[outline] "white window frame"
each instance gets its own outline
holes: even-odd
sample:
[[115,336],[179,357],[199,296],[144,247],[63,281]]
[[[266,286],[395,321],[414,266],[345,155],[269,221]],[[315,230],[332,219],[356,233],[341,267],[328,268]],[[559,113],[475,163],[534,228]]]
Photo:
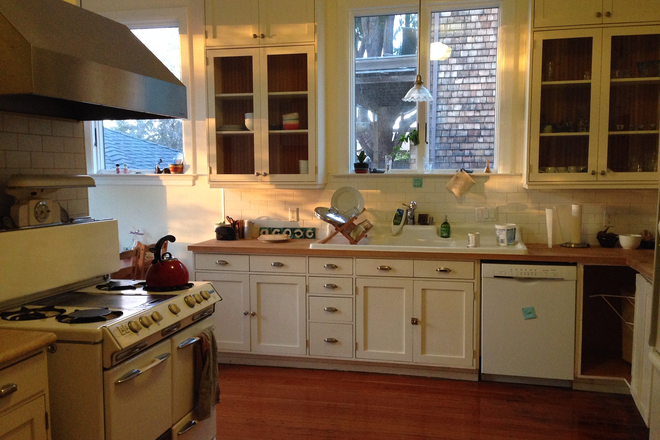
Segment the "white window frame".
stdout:
[[[137,170],[129,174],[118,174],[113,170],[104,170],[103,153],[99,151],[103,140],[103,121],[88,121],[84,124],[88,174],[93,175],[97,184],[118,184],[123,185],[144,184],[162,185],[165,177],[168,185],[189,185],[195,180],[196,167],[194,149],[193,112],[191,103],[192,53],[191,43],[192,39],[189,34],[187,12],[186,7],[140,10],[122,10],[97,12],[104,16],[127,26],[132,29],[156,27],[178,27],[180,39],[181,63],[181,81],[187,88],[187,98],[188,118],[182,120],[184,161],[186,165],[184,169],[184,174],[170,175],[154,175],[155,165],[153,170]],[[116,1],[116,7],[121,9],[122,1]]]
[[[477,9],[483,7],[498,7],[500,18],[498,33],[497,98],[496,117],[495,163],[490,166],[494,172],[501,174],[521,174],[523,166],[523,156],[527,143],[527,103],[529,51],[527,47],[528,35],[529,5],[525,0],[463,1],[445,1],[423,2],[420,17],[423,34],[419,39],[422,75],[426,83],[430,73],[428,57],[431,11]],[[355,57],[353,37],[355,18],[359,16],[417,12],[418,2],[403,5],[397,0],[338,0],[338,33],[338,47],[347,47],[346,55],[339,58],[339,108],[348,108],[347,117],[337,121],[338,138],[346,140],[348,148],[339,148],[337,155],[337,170],[339,174],[348,174],[352,168],[355,145],[354,124],[355,117],[354,100]],[[421,139],[426,139],[427,103],[419,103],[418,108],[418,123]],[[420,148],[418,152],[418,170],[394,170],[392,174],[423,173],[423,158],[427,153],[427,148]],[[456,170],[434,170],[437,174],[454,173]],[[346,77],[342,79],[342,72],[346,72]]]

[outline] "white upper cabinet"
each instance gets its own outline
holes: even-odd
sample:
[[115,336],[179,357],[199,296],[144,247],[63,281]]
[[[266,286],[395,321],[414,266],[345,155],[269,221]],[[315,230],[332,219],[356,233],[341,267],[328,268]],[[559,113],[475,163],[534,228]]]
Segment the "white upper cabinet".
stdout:
[[657,0],[536,0],[534,4],[534,27],[553,27],[583,25],[616,24],[645,22],[660,21],[660,6]]
[[206,43],[208,47],[230,47],[285,44],[312,43],[315,39],[315,0],[239,0],[206,0]]

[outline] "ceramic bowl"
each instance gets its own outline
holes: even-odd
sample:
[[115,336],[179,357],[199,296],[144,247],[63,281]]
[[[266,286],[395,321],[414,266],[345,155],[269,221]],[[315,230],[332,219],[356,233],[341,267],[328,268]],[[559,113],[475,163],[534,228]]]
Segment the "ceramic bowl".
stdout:
[[640,234],[619,234],[619,242],[624,249],[636,249],[641,245],[642,238]]
[[299,128],[299,121],[295,120],[296,121],[285,121],[287,120],[283,121],[283,128],[286,130],[295,130]]

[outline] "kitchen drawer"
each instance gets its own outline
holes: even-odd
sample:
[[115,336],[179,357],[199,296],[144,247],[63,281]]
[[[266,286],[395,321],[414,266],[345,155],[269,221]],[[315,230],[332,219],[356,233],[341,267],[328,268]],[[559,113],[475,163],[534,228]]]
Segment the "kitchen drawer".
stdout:
[[414,276],[418,277],[444,279],[474,279],[475,266],[475,262],[453,261],[434,261],[414,260]]
[[206,270],[229,271],[235,272],[238,271],[249,271],[249,255],[217,254],[203,254],[195,253],[195,270]]
[[309,287],[309,293],[312,294],[352,295],[354,291],[353,288],[353,279],[345,277],[316,277],[310,276],[308,281]]
[[316,323],[309,323],[310,356],[353,358],[353,328],[352,324]]
[[353,267],[352,258],[315,257],[309,257],[309,273],[312,274],[335,275],[353,275]]
[[377,276],[387,276],[412,277],[414,272],[413,269],[413,260],[379,259],[357,259],[356,261],[356,275]]
[[309,321],[315,321],[341,323],[351,323],[353,320],[353,303],[352,298],[328,297],[313,297],[309,296]]
[[41,393],[44,393],[47,388],[47,368],[44,354],[42,352],[25,360],[1,370],[0,371],[0,387],[7,389],[15,387],[16,391],[0,399],[0,412],[26,399]]
[[280,273],[306,273],[306,257],[278,256],[279,255],[269,256],[260,256],[250,255],[250,272],[257,272]]

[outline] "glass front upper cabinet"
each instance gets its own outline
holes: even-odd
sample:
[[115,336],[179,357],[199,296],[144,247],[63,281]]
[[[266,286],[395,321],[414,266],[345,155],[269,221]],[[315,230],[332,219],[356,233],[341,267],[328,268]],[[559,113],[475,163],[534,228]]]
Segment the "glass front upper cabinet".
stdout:
[[660,100],[660,33],[658,27],[637,27],[538,32],[534,33],[534,41],[530,141],[527,181],[529,185],[548,183],[576,186],[592,183],[604,187],[610,182],[617,185],[646,186],[658,185],[658,107]]
[[222,182],[312,182],[316,180],[316,124],[313,61],[313,46],[286,48],[263,48],[209,51],[211,106],[210,110],[211,155],[211,181]]

